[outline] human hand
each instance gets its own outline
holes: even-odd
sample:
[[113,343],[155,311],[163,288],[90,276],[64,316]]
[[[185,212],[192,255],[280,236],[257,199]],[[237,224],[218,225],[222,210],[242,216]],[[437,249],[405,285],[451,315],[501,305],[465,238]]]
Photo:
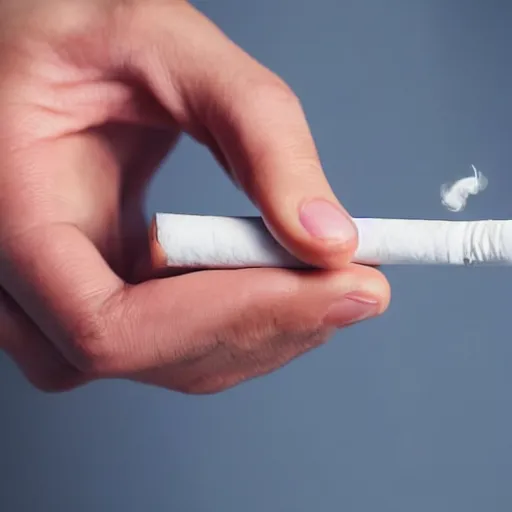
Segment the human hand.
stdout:
[[[324,175],[300,103],[285,83],[230,41],[221,31],[184,0],[0,0],[0,320],[0,348],[8,352],[34,386],[47,391],[64,391],[99,378],[126,378],[188,393],[212,393],[269,372],[325,341],[334,329],[384,312],[389,302],[389,285],[379,270],[349,263],[358,241],[351,219],[339,204]],[[145,279],[150,258],[147,228],[143,214],[144,193],[148,180],[183,131],[205,145],[259,209],[274,236],[296,256],[325,270],[299,273],[280,269],[253,269],[199,272],[171,278]]]

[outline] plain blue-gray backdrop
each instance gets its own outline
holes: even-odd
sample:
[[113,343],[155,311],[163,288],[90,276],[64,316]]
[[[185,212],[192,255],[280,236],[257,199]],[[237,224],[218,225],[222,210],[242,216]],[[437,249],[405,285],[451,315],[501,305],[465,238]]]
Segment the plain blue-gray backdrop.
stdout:
[[[190,397],[125,382],[101,382],[65,395],[51,396],[35,392],[6,358],[0,355],[0,511],[4,512],[167,511],[341,511],[353,512],[512,511],[512,415],[511,411],[512,369],[510,269],[418,268],[385,268],[393,290],[392,306],[384,316],[338,334],[332,342],[272,375],[212,397]],[[257,0],[196,1],[196,5],[224,29],[230,37],[289,82],[303,101],[329,179],[343,202],[354,216],[480,219],[512,217],[511,187],[512,157],[512,5],[500,0]],[[148,210],[225,214],[253,214],[253,207],[230,184],[204,149],[185,139],[151,185]],[[439,184],[468,174],[472,163],[489,177],[489,187],[460,214],[449,214],[440,206]]]

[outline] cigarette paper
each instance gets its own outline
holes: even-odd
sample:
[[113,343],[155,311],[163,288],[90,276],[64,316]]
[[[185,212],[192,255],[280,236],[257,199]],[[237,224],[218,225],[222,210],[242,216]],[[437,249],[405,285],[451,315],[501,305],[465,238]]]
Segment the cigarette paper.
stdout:
[[[404,219],[355,218],[360,240],[352,262],[368,265],[404,265],[417,264],[466,265],[470,264],[507,265],[512,264],[512,220],[456,221]],[[310,268],[283,248],[274,238],[266,227],[261,217],[227,217],[158,213],[153,220],[151,231],[151,249],[154,268],[197,269],[218,269],[254,267]]]

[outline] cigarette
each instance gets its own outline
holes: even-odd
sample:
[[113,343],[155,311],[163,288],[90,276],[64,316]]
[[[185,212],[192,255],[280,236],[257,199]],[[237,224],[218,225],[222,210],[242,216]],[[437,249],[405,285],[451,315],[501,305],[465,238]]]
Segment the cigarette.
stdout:
[[[452,221],[434,220],[369,218],[357,218],[353,220],[358,228],[359,240],[353,262],[366,265],[410,265],[414,264],[431,265],[512,265],[512,220]],[[282,247],[270,233],[261,217],[228,217],[159,213],[154,216],[150,232],[152,261],[155,269],[232,269],[250,267],[273,267],[295,269],[312,267],[299,260]]]

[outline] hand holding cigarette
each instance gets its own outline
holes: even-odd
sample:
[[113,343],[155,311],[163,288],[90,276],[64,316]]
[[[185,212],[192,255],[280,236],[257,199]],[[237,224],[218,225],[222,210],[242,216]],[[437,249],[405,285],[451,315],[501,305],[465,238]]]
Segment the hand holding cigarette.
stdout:
[[[333,193],[325,177],[299,101],[284,82],[245,53],[186,1],[58,0],[4,0],[0,10],[0,116],[0,349],[8,353],[35,386],[48,391],[64,391],[100,378],[125,378],[188,393],[213,393],[274,370],[325,341],[333,330],[383,313],[389,301],[389,284],[377,269],[350,264],[357,242],[354,224]],[[143,212],[144,191],[149,178],[176,141],[183,129],[210,148],[231,178],[261,210],[266,226],[291,256],[326,270],[311,273],[274,268],[192,273],[172,278],[142,280],[151,258]]]

